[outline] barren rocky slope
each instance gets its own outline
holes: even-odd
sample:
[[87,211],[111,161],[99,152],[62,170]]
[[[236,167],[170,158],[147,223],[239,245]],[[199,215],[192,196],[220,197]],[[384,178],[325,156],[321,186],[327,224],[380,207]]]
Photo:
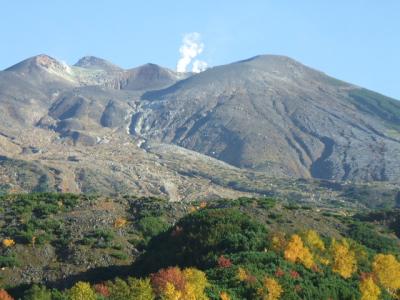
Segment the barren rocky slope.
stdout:
[[[97,192],[111,194],[135,193],[141,195],[161,195],[175,200],[196,199],[202,197],[233,197],[252,194],[270,194],[285,195],[296,192],[299,199],[323,202],[349,200],[344,191],[351,185],[357,190],[379,191],[381,198],[375,200],[376,205],[381,205],[384,199],[393,205],[400,176],[400,106],[398,102],[367,90],[336,80],[285,57],[275,56],[262,56],[224,66],[212,68],[199,74],[179,74],[153,64],[127,70],[95,57],[84,57],[72,67],[45,55],[38,55],[0,72],[0,192],[43,191]],[[354,185],[348,182],[331,184],[334,188],[319,192],[324,183],[312,178],[340,181],[361,181]],[[372,201],[368,195],[366,202]]]
[[336,80],[286,57],[276,56],[260,56],[248,60],[213,68],[174,85],[164,90],[148,92],[141,98],[150,101],[145,107],[142,131],[151,138],[157,138],[164,142],[173,143],[214,157],[239,167],[279,174],[285,176],[342,180],[398,180],[400,175],[400,102],[385,97],[367,90]]

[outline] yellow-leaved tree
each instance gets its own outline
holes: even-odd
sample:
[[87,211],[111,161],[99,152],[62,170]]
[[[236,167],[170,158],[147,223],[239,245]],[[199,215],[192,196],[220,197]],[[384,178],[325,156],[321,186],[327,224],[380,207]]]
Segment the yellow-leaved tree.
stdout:
[[357,270],[357,262],[355,254],[353,250],[351,250],[348,241],[344,239],[339,242],[333,239],[331,244],[332,266],[332,270],[337,273],[341,276],[346,279],[351,277],[353,273]]
[[314,262],[313,257],[309,249],[305,246],[304,245],[302,240],[300,236],[296,234],[293,234],[290,240],[285,249],[284,254],[285,259],[289,261],[294,263],[299,262],[303,264],[306,268],[311,268],[315,265]]
[[362,279],[359,286],[361,296],[360,300],[378,300],[381,293],[379,286],[375,283],[371,275]]
[[263,287],[258,290],[258,294],[261,298],[263,300],[278,300],[282,294],[283,290],[281,286],[276,279],[269,277],[265,277],[263,283]]
[[168,282],[167,282],[163,291],[163,293],[160,298],[163,300],[179,300],[183,299],[182,296],[182,292],[176,289],[174,285],[172,283]]
[[319,234],[314,230],[307,230],[303,235],[303,237],[305,244],[310,250],[313,255],[315,261],[324,265],[328,265],[330,262],[328,255],[329,254],[325,251],[326,249],[325,245]]
[[247,272],[244,268],[240,267],[239,266],[236,277],[240,282],[246,281],[248,277],[248,273]]
[[318,233],[314,230],[307,230],[304,235],[305,243],[312,249],[316,249],[320,251],[324,251],[325,249],[325,245]]
[[149,278],[143,279],[139,279],[131,277],[129,278],[128,279],[128,283],[131,297],[134,299],[139,300],[151,300],[155,299],[154,291],[153,291],[150,280]]
[[185,292],[185,299],[190,300],[204,300],[208,299],[204,293],[206,287],[209,285],[206,277],[205,273],[195,268],[187,268],[183,270],[183,276],[186,281]]
[[70,289],[69,294],[69,299],[74,300],[94,300],[96,299],[96,295],[89,283],[83,282],[78,282]]
[[279,231],[273,234],[271,240],[272,250],[276,252],[283,252],[287,244],[285,234]]
[[390,293],[394,293],[400,289],[400,263],[394,255],[388,254],[377,254],[374,258],[372,265],[373,273],[378,279],[382,286],[386,288]]

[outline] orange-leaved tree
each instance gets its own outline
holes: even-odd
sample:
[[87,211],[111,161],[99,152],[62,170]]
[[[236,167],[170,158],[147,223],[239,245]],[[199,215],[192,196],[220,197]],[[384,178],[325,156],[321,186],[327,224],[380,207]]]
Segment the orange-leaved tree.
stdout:
[[3,289],[0,289],[0,300],[14,300],[14,299],[10,294],[9,296],[8,292]]
[[189,268],[182,270],[177,267],[170,267],[168,268],[159,270],[157,273],[151,275],[151,282],[157,296],[166,300],[204,300],[208,298],[204,295],[204,291],[208,284],[207,279],[204,272],[201,271],[194,268]]

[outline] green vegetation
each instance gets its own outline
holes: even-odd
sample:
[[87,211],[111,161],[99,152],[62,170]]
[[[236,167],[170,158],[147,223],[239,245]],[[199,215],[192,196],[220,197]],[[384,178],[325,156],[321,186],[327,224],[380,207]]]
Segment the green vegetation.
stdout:
[[[271,198],[241,198],[234,200],[224,199],[186,203],[172,203],[154,198],[138,198],[129,196],[113,199],[109,198],[54,194],[2,195],[0,209],[5,221],[0,226],[2,241],[0,266],[4,268],[0,285],[15,297],[25,299],[107,299],[316,299],[358,299],[367,293],[379,295],[380,299],[393,299],[400,290],[396,278],[400,278],[400,241],[397,237],[400,211],[396,210],[352,211],[317,208]],[[77,273],[55,282],[48,282],[32,273],[25,274],[42,285],[25,286],[18,276],[20,270],[28,265],[63,276],[62,270],[66,265]],[[19,286],[7,279],[17,278]],[[83,265],[89,270],[80,274]]]

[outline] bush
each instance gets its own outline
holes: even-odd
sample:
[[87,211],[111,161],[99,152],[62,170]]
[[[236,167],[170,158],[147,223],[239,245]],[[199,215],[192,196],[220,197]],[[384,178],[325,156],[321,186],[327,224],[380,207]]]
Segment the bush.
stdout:
[[379,234],[368,224],[358,222],[351,225],[348,233],[349,237],[365,246],[378,252],[389,253],[400,253],[399,248],[395,240],[389,238]]
[[114,252],[109,255],[115,258],[120,260],[124,260],[128,259],[129,256],[125,253],[121,252]]
[[267,230],[264,225],[254,221],[248,216],[235,209],[205,209],[183,217],[174,227],[154,238],[150,242],[146,252],[137,263],[138,267],[146,272],[153,272],[163,267],[174,265],[178,265],[183,267],[190,266],[204,267],[208,265],[213,265],[221,255],[242,251],[259,250],[263,250],[267,245]]
[[53,300],[51,291],[47,290],[46,287],[43,286],[33,285],[30,289],[26,291],[24,295],[24,299],[29,300]]
[[0,267],[14,267],[19,266],[19,262],[17,258],[16,258],[14,254],[9,254],[7,255],[0,255]]
[[141,219],[138,224],[138,228],[139,230],[142,234],[145,240],[145,241],[149,241],[151,238],[164,231],[168,228],[168,224],[160,217],[158,217],[149,216]]

